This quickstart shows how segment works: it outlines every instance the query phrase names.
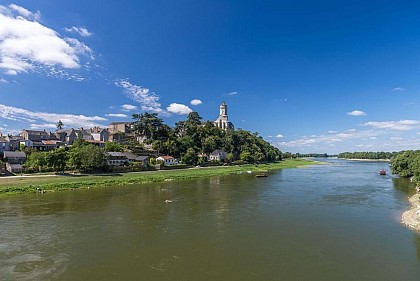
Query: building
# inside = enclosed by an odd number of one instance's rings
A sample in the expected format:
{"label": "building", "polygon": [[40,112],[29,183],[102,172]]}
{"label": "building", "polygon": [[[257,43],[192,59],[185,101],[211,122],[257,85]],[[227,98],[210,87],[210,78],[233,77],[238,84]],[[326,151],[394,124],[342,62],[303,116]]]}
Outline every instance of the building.
{"label": "building", "polygon": [[21,173],[23,170],[22,164],[26,161],[26,155],[24,152],[16,151],[6,151],[3,153],[3,157],[6,162],[6,170],[11,173]]}
{"label": "building", "polygon": [[57,130],[55,133],[57,139],[65,143],[65,144],[72,145],[77,138],[77,136],[76,132],[72,127],[71,129],[65,130]]}
{"label": "building", "polygon": [[20,135],[24,140],[38,141],[47,140],[55,140],[57,139],[55,135],[51,133],[46,132],[45,130],[41,131],[35,130],[29,130],[23,129]]}
{"label": "building", "polygon": [[219,116],[216,121],[214,121],[215,126],[224,130],[230,129],[234,130],[234,126],[233,123],[228,121],[228,109],[227,104],[223,101],[221,105],[220,106],[220,112]]}
{"label": "building", "polygon": [[5,151],[9,151],[10,149],[10,142],[4,138],[0,136],[0,154],[4,152]]}
{"label": "building", "polygon": [[149,157],[147,156],[138,156],[136,155],[131,152],[124,152],[121,154],[125,155],[128,163],[132,163],[135,162],[140,163],[144,166],[148,164],[149,160]]}
{"label": "building", "polygon": [[156,158],[157,161],[163,161],[165,166],[169,166],[178,165],[178,160],[175,158],[171,156],[161,156]]}
{"label": "building", "polygon": [[130,122],[113,122],[108,126],[108,130],[110,134],[123,133],[129,133],[131,128],[132,123]]}
{"label": "building", "polygon": [[227,153],[225,151],[221,150],[216,150],[214,151],[209,155],[210,161],[224,161],[226,159]]}
{"label": "building", "polygon": [[125,165],[128,161],[127,162],[127,157],[121,152],[106,152],[106,153],[108,157],[108,165],[113,166],[120,166]]}
{"label": "building", "polygon": [[93,139],[93,140],[107,142],[109,138],[109,134],[108,129],[98,128],[100,127],[95,127],[91,129],[90,128],[90,133]]}

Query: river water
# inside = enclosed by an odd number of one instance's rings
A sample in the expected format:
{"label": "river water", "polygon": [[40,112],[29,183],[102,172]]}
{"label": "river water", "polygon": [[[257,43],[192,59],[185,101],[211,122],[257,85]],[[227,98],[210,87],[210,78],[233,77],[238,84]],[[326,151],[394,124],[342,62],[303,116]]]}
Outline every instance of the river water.
{"label": "river water", "polygon": [[0,199],[0,280],[242,280],[414,280],[420,280],[420,234],[401,226],[400,218],[403,211],[409,208],[407,197],[413,192],[406,181],[388,176],[379,176],[378,171],[383,168],[389,170],[388,163],[327,160],[329,164],[273,172],[265,179],[246,174],[203,179],[62,192],[7,197]]}

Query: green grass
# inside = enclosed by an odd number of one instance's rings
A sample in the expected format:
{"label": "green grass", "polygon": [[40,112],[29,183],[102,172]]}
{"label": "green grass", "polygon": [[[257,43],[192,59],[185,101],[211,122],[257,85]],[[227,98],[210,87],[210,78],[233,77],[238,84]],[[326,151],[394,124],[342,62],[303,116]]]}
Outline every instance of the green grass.
{"label": "green grass", "polygon": [[56,191],[72,189],[96,187],[111,186],[159,182],[167,180],[180,180],[236,174],[251,171],[255,172],[288,168],[294,168],[302,166],[317,164],[317,162],[304,159],[296,159],[292,160],[288,160],[276,163],[253,165],[229,166],[217,167],[199,168],[180,170],[157,171],[106,175],[70,175],[43,177],[21,177],[19,176],[7,178],[0,178],[0,195],[6,195],[26,193],[34,193],[39,188],[49,191]]}

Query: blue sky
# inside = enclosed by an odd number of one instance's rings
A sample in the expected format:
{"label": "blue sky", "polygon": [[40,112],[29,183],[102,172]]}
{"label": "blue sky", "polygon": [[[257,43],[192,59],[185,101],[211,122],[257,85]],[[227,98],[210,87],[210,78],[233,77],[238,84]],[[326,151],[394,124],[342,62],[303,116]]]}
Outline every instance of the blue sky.
{"label": "blue sky", "polygon": [[58,119],[68,127],[106,126],[113,121],[131,121],[131,113],[156,112],[170,125],[185,118],[189,111],[198,111],[205,121],[218,118],[219,105],[224,99],[229,107],[229,118],[236,127],[256,132],[283,151],[299,152],[336,153],[344,151],[391,151],[420,148],[420,4],[415,1],[256,1],[178,0],[122,1],[64,0],[0,1],[0,133],[17,133],[24,128],[53,130]]}

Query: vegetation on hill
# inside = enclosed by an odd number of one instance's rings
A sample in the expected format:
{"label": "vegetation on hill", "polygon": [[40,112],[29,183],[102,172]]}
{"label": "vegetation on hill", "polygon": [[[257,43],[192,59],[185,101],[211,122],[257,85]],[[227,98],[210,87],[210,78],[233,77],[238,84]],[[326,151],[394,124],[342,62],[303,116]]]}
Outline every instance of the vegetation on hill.
{"label": "vegetation on hill", "polygon": [[230,162],[240,160],[251,163],[258,162],[269,162],[281,160],[281,153],[279,149],[272,146],[256,133],[252,133],[243,129],[235,130],[224,130],[216,127],[212,121],[202,122],[202,119],[197,112],[191,112],[185,121],[180,121],[172,128],[164,123],[162,119],[155,113],[134,114],[133,132],[136,136],[145,138],[144,143],[152,145],[153,149],[157,150],[162,154],[170,155],[180,159],[183,163],[193,165],[204,161],[196,155],[202,153],[207,155],[218,149],[224,150],[227,154],[227,161]]}
{"label": "vegetation on hill", "polygon": [[[108,170],[106,151],[120,152],[126,150],[138,151],[144,149],[145,145],[151,146],[159,155],[170,155],[181,160],[183,164],[190,165],[202,164],[205,160],[200,154],[208,155],[217,149],[224,150],[227,154],[224,162],[254,163],[271,162],[282,160],[280,150],[272,146],[256,133],[252,133],[241,129],[237,130],[223,130],[217,127],[210,120],[202,124],[202,119],[197,112],[191,112],[186,120],[176,123],[173,128],[165,124],[156,113],[133,114],[132,132],[135,137],[129,138],[122,144],[107,142],[104,149],[79,139],[70,147],[63,147],[47,152],[41,152],[31,149],[26,149],[27,157],[24,169],[28,172],[44,172],[48,171],[63,172],[67,170],[82,170],[88,172]],[[140,138],[142,144],[135,140]]]}
{"label": "vegetation on hill", "polygon": [[347,159],[366,159],[373,160],[386,159],[390,160],[398,154],[398,152],[345,152],[338,154],[339,159],[340,158]]}

